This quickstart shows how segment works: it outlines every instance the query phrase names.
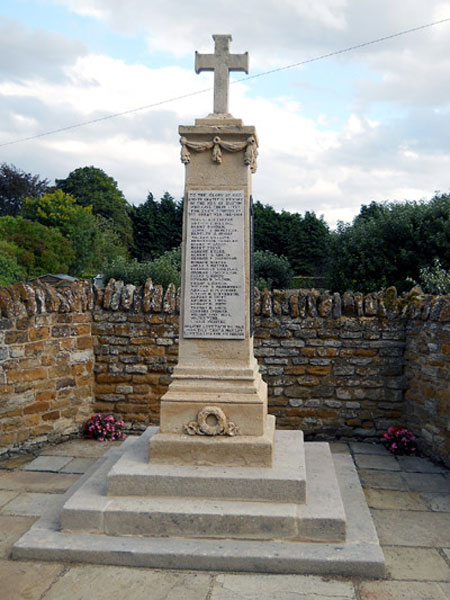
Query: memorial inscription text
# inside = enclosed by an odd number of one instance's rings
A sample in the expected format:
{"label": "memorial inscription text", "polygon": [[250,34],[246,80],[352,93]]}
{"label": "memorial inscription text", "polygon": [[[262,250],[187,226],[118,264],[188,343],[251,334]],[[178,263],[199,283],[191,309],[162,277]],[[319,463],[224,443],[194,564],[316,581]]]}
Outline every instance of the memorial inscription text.
{"label": "memorial inscription text", "polygon": [[186,338],[244,339],[245,335],[244,246],[244,191],[203,190],[189,192],[186,231],[187,235],[186,250],[186,280],[184,300],[184,322],[183,333]]}

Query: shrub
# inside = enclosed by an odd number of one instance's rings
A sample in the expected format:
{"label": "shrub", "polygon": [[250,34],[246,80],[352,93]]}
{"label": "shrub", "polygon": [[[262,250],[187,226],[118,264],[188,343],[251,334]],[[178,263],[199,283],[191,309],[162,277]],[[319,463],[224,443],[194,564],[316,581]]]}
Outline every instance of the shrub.
{"label": "shrub", "polygon": [[255,286],[261,289],[266,288],[277,288],[281,289],[289,287],[291,282],[292,274],[291,268],[288,260],[283,256],[279,256],[269,251],[254,251],[254,268]]}
{"label": "shrub", "polygon": [[160,284],[165,288],[171,283],[179,287],[181,279],[181,248],[167,252],[153,261],[139,263],[136,259],[130,260],[122,258],[117,259],[105,265],[103,269],[103,276],[105,282],[111,278],[135,285],[143,285],[148,278],[151,278],[154,284]]}
{"label": "shrub", "polygon": [[420,269],[420,274],[419,278],[422,289],[426,293],[438,295],[450,294],[450,270],[447,270],[442,267],[438,258],[435,258],[433,262],[433,266]]}

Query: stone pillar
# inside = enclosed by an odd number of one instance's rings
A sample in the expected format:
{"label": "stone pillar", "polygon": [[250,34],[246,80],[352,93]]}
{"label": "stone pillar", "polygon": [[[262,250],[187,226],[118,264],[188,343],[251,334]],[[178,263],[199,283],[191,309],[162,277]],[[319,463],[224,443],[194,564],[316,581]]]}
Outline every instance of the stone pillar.
{"label": "stone pillar", "polygon": [[262,380],[253,351],[252,315],[251,230],[251,172],[256,170],[257,141],[255,129],[228,115],[213,114],[203,119],[197,119],[194,126],[179,127],[182,148],[181,157],[186,167],[183,237],[182,293],[179,345],[179,360],[167,393],[162,397],[160,432],[150,440],[150,462],[163,463],[242,465],[271,466],[275,418],[267,415],[267,386]]}

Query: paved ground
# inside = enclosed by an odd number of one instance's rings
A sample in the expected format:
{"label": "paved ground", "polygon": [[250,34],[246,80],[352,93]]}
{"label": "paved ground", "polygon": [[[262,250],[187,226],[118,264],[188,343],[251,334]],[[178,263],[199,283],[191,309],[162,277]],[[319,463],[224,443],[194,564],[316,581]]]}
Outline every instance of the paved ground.
{"label": "paved ground", "polygon": [[27,530],[46,507],[75,482],[78,477],[110,446],[98,442],[76,440],[44,449],[37,458],[23,457],[0,462],[0,598],[7,600],[99,600],[132,598],[136,600],[295,600],[450,600],[450,472],[422,458],[391,457],[383,447],[364,444],[331,444],[334,452],[351,452],[361,478],[386,559],[389,577],[382,581],[294,575],[226,574],[211,572],[183,572],[57,563],[11,561],[8,557],[13,543]]}

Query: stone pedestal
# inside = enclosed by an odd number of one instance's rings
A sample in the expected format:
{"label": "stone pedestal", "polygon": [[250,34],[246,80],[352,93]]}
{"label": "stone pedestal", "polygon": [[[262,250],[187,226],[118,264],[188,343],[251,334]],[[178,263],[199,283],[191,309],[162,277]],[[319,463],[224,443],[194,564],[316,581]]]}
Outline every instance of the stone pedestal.
{"label": "stone pedestal", "polygon": [[270,466],[272,462],[274,427],[267,414],[267,387],[260,375],[253,351],[252,319],[251,224],[251,173],[256,169],[257,139],[254,127],[243,126],[241,121],[228,115],[214,115],[196,120],[195,126],[180,126],[182,161],[186,164],[185,207],[183,228],[182,297],[179,344],[179,358],[168,392],[162,397],[160,432],[151,439],[150,458],[151,463],[239,465]]}

